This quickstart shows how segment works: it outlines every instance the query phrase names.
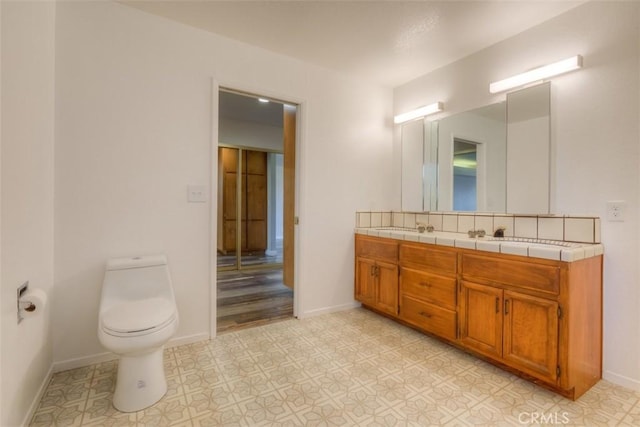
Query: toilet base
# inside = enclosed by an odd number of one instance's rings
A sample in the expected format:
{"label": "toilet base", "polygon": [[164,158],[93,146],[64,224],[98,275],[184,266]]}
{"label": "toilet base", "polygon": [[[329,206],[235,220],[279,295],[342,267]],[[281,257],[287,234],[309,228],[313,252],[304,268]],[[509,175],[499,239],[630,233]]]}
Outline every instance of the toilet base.
{"label": "toilet base", "polygon": [[163,346],[158,349],[146,354],[133,356],[121,356],[118,367],[116,387],[113,399],[113,404],[116,409],[122,412],[135,412],[151,406],[158,401],[166,394],[167,386],[163,361]]}

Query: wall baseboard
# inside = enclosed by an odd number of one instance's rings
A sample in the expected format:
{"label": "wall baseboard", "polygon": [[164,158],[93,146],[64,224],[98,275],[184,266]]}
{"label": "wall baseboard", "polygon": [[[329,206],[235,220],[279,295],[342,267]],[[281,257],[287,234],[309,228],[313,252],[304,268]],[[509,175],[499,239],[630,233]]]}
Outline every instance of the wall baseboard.
{"label": "wall baseboard", "polygon": [[330,313],[347,310],[360,307],[361,305],[359,302],[355,301],[354,302],[346,304],[318,309],[303,312],[297,317],[301,319]]}
{"label": "wall baseboard", "polygon": [[173,347],[190,344],[196,342],[205,341],[210,339],[210,335],[207,333],[197,333],[199,334],[188,335],[190,336],[179,337],[171,340],[167,343],[166,347]]}
{"label": "wall baseboard", "polygon": [[636,391],[640,391],[640,381],[636,379],[630,378],[626,376],[615,373],[611,371],[604,371],[603,375],[603,379],[604,379],[613,383]]}
{"label": "wall baseboard", "polygon": [[21,424],[21,426],[28,426],[35,413],[42,398],[45,392],[53,374],[53,364],[49,369],[42,382]]}
{"label": "wall baseboard", "polygon": [[[52,373],[55,373],[67,370],[79,368],[95,364],[114,360],[118,358],[116,354],[109,352],[106,352],[78,358],[70,359],[64,361],[54,362],[51,369]],[[199,333],[191,335],[172,339],[164,346],[167,347],[175,347],[209,339],[209,333]]]}

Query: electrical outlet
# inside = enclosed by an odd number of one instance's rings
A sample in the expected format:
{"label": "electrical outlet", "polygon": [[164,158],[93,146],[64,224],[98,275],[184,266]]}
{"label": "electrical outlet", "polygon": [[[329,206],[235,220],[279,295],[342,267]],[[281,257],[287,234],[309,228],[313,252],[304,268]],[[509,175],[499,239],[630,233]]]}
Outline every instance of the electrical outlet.
{"label": "electrical outlet", "polygon": [[621,222],[625,221],[626,211],[626,202],[621,200],[617,201],[607,201],[607,221]]}

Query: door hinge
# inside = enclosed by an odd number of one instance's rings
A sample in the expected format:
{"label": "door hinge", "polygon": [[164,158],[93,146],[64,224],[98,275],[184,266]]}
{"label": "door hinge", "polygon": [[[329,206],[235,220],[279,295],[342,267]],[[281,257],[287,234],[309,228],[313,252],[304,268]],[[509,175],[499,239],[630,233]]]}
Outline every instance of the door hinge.
{"label": "door hinge", "polygon": [[299,225],[299,218],[300,217],[296,216],[294,218],[294,225]]}
{"label": "door hinge", "polygon": [[562,308],[559,306],[557,310],[557,314],[558,318],[562,318]]}
{"label": "door hinge", "polygon": [[556,368],[556,376],[559,377],[560,377],[561,371],[561,369],[559,365]]}

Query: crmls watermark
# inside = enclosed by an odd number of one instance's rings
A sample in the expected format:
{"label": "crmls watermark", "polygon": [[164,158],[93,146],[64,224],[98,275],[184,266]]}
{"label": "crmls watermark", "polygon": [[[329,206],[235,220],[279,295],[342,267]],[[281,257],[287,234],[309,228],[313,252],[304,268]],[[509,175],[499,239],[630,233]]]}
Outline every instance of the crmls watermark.
{"label": "crmls watermark", "polygon": [[547,413],[543,412],[539,412],[524,412],[520,413],[518,417],[518,421],[522,424],[527,425],[564,425],[569,423],[570,421],[568,412],[551,412]]}

